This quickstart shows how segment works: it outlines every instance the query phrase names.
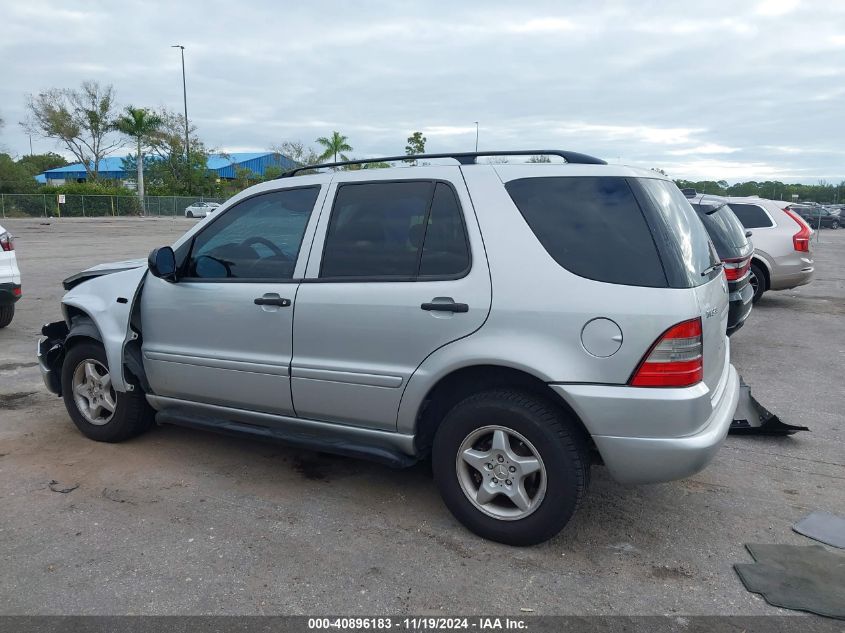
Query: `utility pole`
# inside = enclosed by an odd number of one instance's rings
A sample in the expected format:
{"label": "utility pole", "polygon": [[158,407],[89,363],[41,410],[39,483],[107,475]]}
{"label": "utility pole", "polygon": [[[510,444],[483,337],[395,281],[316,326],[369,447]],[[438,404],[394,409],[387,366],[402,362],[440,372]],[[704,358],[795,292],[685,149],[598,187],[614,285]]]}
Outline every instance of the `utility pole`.
{"label": "utility pole", "polygon": [[476,131],[475,150],[477,153],[478,149],[479,127],[478,121],[475,121]]}
{"label": "utility pole", "polygon": [[181,55],[183,86],[184,120],[185,118],[185,145],[186,167],[186,178],[188,194],[190,195],[191,191],[191,171],[189,147],[189,128],[187,107],[186,84],[184,53],[185,46],[181,45],[173,45],[172,48],[179,48]]}

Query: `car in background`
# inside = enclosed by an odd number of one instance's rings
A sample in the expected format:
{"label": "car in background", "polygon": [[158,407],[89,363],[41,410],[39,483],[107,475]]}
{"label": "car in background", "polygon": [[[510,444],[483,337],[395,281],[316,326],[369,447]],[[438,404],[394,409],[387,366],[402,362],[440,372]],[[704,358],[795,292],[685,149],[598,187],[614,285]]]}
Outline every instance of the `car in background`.
{"label": "car in background", "polygon": [[704,225],[722,263],[729,290],[729,311],[727,327],[727,335],[731,335],[743,326],[752,309],[754,289],[750,282],[751,275],[750,268],[754,247],[748,238],[752,235],[750,230],[745,229],[724,198],[706,194],[700,194],[686,190],[685,195]]}
{"label": "car in background", "polygon": [[0,225],[0,328],[4,328],[10,324],[14,316],[15,310],[15,304],[20,298],[22,294],[20,272],[17,265],[14,241],[14,237]]}
{"label": "car in background", "polygon": [[800,215],[789,208],[790,203],[753,197],[727,197],[726,201],[746,229],[751,229],[754,252],[751,262],[751,277],[750,282],[754,289],[754,302],[758,301],[766,291],[786,290],[810,283],[814,273],[814,262],[811,244],[812,229]]}
{"label": "car in background", "polygon": [[803,207],[797,207],[794,205],[790,205],[789,209],[796,212],[813,228],[825,228],[838,229],[843,224],[843,219],[839,208],[823,206]]}
{"label": "car in background", "polygon": [[185,216],[189,218],[200,218],[208,216],[220,206],[220,204],[215,202],[210,202],[198,201],[185,208]]}

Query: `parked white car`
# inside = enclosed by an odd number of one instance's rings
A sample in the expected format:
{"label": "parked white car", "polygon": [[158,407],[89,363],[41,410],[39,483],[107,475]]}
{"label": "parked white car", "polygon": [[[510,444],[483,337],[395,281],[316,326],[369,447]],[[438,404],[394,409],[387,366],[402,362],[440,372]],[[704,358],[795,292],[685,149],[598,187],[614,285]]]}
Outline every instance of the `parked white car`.
{"label": "parked white car", "polygon": [[8,326],[12,321],[15,311],[15,304],[21,296],[21,280],[15,253],[13,236],[0,225],[0,329]]}
{"label": "parked white car", "polygon": [[185,216],[189,218],[200,218],[208,216],[220,206],[220,204],[215,202],[208,202],[198,201],[185,208]]}

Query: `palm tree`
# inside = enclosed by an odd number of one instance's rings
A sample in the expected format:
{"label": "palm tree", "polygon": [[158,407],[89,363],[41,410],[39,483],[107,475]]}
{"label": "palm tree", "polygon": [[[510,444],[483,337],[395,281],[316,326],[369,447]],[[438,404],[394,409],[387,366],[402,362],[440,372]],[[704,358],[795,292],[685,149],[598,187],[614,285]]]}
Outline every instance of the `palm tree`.
{"label": "palm tree", "polygon": [[353,147],[348,144],[348,138],[334,130],[330,138],[323,137],[317,138],[315,142],[324,147],[325,151],[318,157],[318,161],[324,161],[333,157],[333,162],[338,162],[338,156],[344,161],[349,159],[343,152],[353,151]]}
{"label": "palm tree", "polygon": [[144,185],[143,174],[144,160],[143,151],[153,137],[160,131],[164,120],[158,115],[145,108],[135,108],[130,105],[125,108],[125,114],[117,118],[114,123],[115,129],[127,136],[131,137],[137,142],[137,154],[136,158],[137,168],[137,190],[142,210],[144,206]]}

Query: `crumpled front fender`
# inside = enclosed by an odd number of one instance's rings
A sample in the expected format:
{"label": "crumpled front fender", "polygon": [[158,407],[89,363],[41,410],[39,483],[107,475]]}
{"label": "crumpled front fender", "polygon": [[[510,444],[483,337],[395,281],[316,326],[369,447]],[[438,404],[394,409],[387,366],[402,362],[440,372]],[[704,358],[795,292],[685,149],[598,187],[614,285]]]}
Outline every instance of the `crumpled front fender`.
{"label": "crumpled front fender", "polygon": [[[80,311],[90,318],[99,334],[98,338],[102,341],[111,372],[113,388],[117,391],[124,392],[128,390],[123,370],[124,346],[130,334],[129,324],[133,306],[145,275],[148,269],[144,266],[93,278],[81,283],[65,294],[61,301],[66,323],[72,327],[71,317]],[[113,368],[122,368],[118,372]]]}

